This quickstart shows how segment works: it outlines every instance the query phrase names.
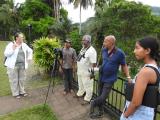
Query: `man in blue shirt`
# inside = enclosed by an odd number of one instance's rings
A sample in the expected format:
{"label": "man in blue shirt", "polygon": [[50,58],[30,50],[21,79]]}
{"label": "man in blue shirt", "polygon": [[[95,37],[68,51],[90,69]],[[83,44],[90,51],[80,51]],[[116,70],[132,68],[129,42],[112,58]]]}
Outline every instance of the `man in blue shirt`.
{"label": "man in blue shirt", "polygon": [[[103,105],[111,90],[112,86],[117,79],[118,69],[119,71],[119,67],[121,64],[122,69],[126,76],[129,80],[131,79],[129,73],[129,72],[125,59],[125,55],[123,51],[115,46],[116,40],[114,36],[112,35],[108,35],[110,36],[106,36],[103,43],[102,56],[102,61],[103,59],[102,66],[100,69],[100,81],[99,92],[99,96],[93,100],[91,102],[90,117],[93,118],[97,118],[102,117],[103,113]],[[99,112],[97,113],[94,112],[94,108],[97,107],[99,108]]]}

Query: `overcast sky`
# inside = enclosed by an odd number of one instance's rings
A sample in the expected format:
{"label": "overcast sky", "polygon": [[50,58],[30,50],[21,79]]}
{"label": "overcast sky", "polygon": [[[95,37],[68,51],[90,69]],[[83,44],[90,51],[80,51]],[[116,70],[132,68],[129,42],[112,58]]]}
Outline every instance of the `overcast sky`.
{"label": "overcast sky", "polygon": [[[79,7],[78,9],[74,9],[72,4],[68,4],[67,1],[69,0],[61,0],[64,8],[68,11],[68,15],[69,19],[71,19],[73,23],[78,22],[79,22]],[[82,22],[86,21],[88,18],[94,16],[94,7],[91,8],[90,6],[87,10],[83,10],[82,8],[82,17],[81,15],[82,19],[81,18]],[[135,2],[139,1],[143,3],[144,4],[152,6],[159,6],[160,8],[160,0],[127,0],[130,1],[137,1]],[[14,0],[16,5],[16,3],[22,3],[26,0]]]}

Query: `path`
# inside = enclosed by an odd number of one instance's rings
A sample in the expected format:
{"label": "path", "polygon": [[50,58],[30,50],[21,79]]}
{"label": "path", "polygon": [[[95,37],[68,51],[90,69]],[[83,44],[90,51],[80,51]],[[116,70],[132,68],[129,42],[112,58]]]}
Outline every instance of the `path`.
{"label": "path", "polygon": [[[49,95],[47,102],[52,109],[56,114],[59,119],[60,120],[92,120],[88,117],[89,109],[89,105],[83,106],[79,103],[83,100],[81,99],[73,98],[73,94],[69,94],[65,96],[62,94],[63,90],[63,86],[61,85],[58,86],[54,88],[54,93],[50,92]],[[20,99],[13,98],[12,96],[8,96],[0,97],[0,115],[3,115],[12,112],[16,111],[23,108],[30,107],[34,105],[45,103],[44,102],[47,90],[47,88],[38,88],[40,89],[35,89],[27,92],[31,95]],[[111,120],[111,119],[106,113],[105,116],[102,118],[97,120]]]}

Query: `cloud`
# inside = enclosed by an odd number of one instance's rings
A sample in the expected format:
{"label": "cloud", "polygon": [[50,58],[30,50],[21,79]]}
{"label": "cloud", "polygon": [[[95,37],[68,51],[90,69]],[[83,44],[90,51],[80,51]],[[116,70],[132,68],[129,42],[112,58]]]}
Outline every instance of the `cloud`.
{"label": "cloud", "polygon": [[[74,23],[79,22],[80,20],[80,10],[79,8],[75,9],[74,10],[73,4],[69,4],[68,1],[69,0],[61,0],[62,3],[64,8],[68,11],[68,16],[70,20]],[[84,10],[82,7],[81,22],[85,22],[89,17],[93,17],[95,13],[94,9],[94,5],[93,7],[88,7],[88,9]],[[130,1],[142,2],[144,4],[152,6],[159,6],[160,8],[160,0],[127,0]],[[15,3],[21,3],[25,2],[25,0],[15,0]]]}
{"label": "cloud", "polygon": [[160,7],[160,0],[127,0],[129,1],[133,1],[140,2],[146,5],[155,6]]}
{"label": "cloud", "polygon": [[[73,4],[64,3],[66,4],[64,4],[63,2],[63,6],[68,12],[68,16],[69,18],[73,23],[80,22],[80,9],[79,6],[76,10],[73,6]],[[95,13],[94,8],[94,6],[90,7],[89,5],[88,9],[84,10],[82,7],[81,12],[81,22],[82,22],[86,21],[89,17],[93,17]]]}

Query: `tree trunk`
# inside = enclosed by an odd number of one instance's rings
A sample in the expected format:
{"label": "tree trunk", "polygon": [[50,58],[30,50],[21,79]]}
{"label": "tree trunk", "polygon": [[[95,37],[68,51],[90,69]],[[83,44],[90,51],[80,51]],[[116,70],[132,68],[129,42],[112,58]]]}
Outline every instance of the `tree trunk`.
{"label": "tree trunk", "polygon": [[79,30],[79,35],[81,35],[81,2],[80,4],[80,17]]}
{"label": "tree trunk", "polygon": [[60,7],[60,1],[58,0],[53,0],[54,6],[53,11],[53,15],[57,21],[59,21],[60,15],[60,9],[59,11]]}

